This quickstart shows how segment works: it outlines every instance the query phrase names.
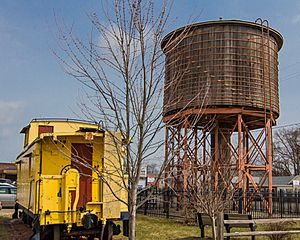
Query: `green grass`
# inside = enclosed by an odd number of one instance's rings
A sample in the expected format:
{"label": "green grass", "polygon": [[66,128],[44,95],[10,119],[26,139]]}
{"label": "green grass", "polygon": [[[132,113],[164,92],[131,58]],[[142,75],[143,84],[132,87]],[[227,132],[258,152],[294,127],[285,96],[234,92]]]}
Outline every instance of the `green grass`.
{"label": "green grass", "polygon": [[170,219],[138,215],[137,222],[137,240],[172,240],[179,239],[183,240],[194,239],[199,239],[200,233],[199,229],[195,226],[190,226],[182,223],[174,219]]}
{"label": "green grass", "polygon": [[[140,213],[137,217],[137,227],[136,232],[137,236],[137,240],[200,240],[200,231],[198,226],[192,225],[187,225],[183,223],[181,219],[168,219],[161,217],[155,217],[140,215]],[[270,224],[258,225],[256,231],[273,230],[286,230],[292,228],[300,228],[300,222],[296,223],[298,224],[286,226],[289,224],[279,224],[270,229]],[[2,223],[9,220],[11,218],[0,216],[0,240],[9,240],[9,237],[6,226]],[[122,236],[122,232],[119,236],[114,236],[114,240],[128,240],[128,238]],[[205,236],[211,236],[211,228],[206,226],[205,231]],[[241,229],[234,228],[231,232],[237,232],[248,231],[250,230],[245,228]],[[271,238],[265,236],[258,236],[254,239],[261,240],[267,240]],[[300,235],[291,235],[291,239],[300,239]],[[240,237],[237,239],[251,239],[251,237]]]}
{"label": "green grass", "polygon": [[[140,215],[137,215],[137,227],[136,232],[137,236],[137,240],[196,240],[200,239],[200,231],[198,226],[192,225],[187,225],[181,222],[183,220],[170,219]],[[281,228],[280,224],[274,228],[270,230],[270,224],[262,224],[258,225],[256,231],[275,230],[286,230],[292,228],[300,228],[300,223],[290,226],[286,229],[279,229]],[[290,238],[272,238],[275,239],[300,239],[300,235],[293,234]],[[211,227],[205,227],[205,236],[211,236]],[[235,228],[231,232],[237,232],[250,231],[250,229],[244,228],[241,229]],[[256,236],[255,239],[260,240],[269,240],[270,238],[266,236]],[[122,232],[119,236],[115,236],[113,240],[124,240],[128,238],[122,237]],[[233,239],[251,239],[251,237],[240,237],[238,238],[230,238]]]}
{"label": "green grass", "polygon": [[[180,221],[175,219],[168,219],[161,217],[156,217],[146,216],[138,214],[137,216],[136,235],[138,240],[179,240],[200,239],[200,231],[198,227],[184,224]],[[114,240],[125,240],[129,239],[121,235],[114,236]],[[122,223],[117,223],[120,224]]]}

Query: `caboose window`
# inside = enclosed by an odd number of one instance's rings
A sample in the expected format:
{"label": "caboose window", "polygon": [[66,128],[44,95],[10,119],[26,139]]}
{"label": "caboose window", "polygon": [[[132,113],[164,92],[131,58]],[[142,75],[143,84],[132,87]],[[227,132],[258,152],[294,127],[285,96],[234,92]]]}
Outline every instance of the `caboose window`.
{"label": "caboose window", "polygon": [[38,134],[40,137],[40,134],[47,133],[53,133],[54,127],[52,126],[43,125],[39,125],[38,128]]}

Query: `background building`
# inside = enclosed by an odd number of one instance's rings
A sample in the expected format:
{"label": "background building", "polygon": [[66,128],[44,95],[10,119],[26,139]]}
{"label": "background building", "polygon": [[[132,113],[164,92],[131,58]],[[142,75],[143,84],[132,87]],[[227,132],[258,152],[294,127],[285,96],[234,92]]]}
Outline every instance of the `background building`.
{"label": "background building", "polygon": [[17,177],[17,169],[15,164],[13,163],[9,163],[4,162],[0,163],[0,178],[4,178],[9,179],[13,181],[16,181]]}

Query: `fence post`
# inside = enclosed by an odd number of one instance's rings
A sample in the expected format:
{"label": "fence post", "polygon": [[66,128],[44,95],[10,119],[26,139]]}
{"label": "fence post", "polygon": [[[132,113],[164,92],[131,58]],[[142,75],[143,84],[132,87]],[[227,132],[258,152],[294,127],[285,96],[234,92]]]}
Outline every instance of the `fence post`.
{"label": "fence post", "polygon": [[281,188],[279,194],[280,195],[279,200],[280,198],[279,202],[280,200],[280,210],[281,218],[283,218],[283,191]]}
{"label": "fence post", "polygon": [[166,210],[166,218],[169,218],[169,214],[170,204],[170,191],[168,187],[167,191],[167,195]]}
{"label": "fence post", "polygon": [[167,198],[167,191],[165,187],[163,190],[163,213],[166,213],[167,211],[167,204],[166,206]]}
{"label": "fence post", "polygon": [[239,205],[238,212],[242,214],[243,212],[243,191],[241,187],[238,192],[239,196],[239,200],[238,198]]}
{"label": "fence post", "polygon": [[298,191],[295,193],[296,197],[296,213],[298,216],[299,212],[299,191]]}
{"label": "fence post", "polygon": [[254,207],[253,211],[256,215],[257,211],[257,200],[255,195],[254,200]]}
{"label": "fence post", "polygon": [[148,194],[148,190],[149,189],[145,190],[145,196],[146,194],[145,198],[147,199],[145,203],[144,204],[144,215],[147,215],[148,203],[148,198],[147,200]]}

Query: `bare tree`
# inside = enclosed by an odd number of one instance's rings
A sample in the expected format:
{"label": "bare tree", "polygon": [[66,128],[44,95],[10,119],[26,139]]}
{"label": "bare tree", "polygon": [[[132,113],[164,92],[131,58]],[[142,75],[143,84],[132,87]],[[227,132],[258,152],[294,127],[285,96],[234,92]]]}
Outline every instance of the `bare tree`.
{"label": "bare tree", "polygon": [[[236,166],[232,164],[225,163],[221,165],[219,164],[212,166],[208,164],[203,165],[197,168],[201,174],[196,175],[194,180],[196,185],[197,186],[188,193],[190,200],[191,210],[200,213],[205,213],[211,218],[212,222],[212,231],[213,239],[218,239],[217,234],[222,226],[218,224],[217,220],[232,205],[233,199],[238,190],[238,182]],[[219,172],[219,178],[220,179],[216,180],[216,176]]]}
{"label": "bare tree", "polygon": [[[164,59],[160,44],[162,39],[169,15],[171,4],[166,0],[161,3],[158,7],[154,7],[154,1],[130,0],[115,0],[102,8],[110,10],[103,13],[104,20],[94,13],[89,16],[93,29],[89,41],[85,42],[76,35],[73,30],[58,24],[60,53],[54,52],[63,65],[67,73],[77,79],[88,89],[86,95],[89,102],[85,102],[81,105],[82,113],[89,119],[96,122],[102,121],[102,127],[111,137],[116,146],[122,145],[125,151],[125,159],[124,163],[122,150],[118,152],[119,164],[115,167],[122,170],[117,172],[123,179],[122,186],[128,193],[128,203],[130,218],[129,225],[129,239],[135,239],[136,212],[139,205],[144,202],[137,203],[137,188],[143,162],[156,153],[163,143],[158,134],[162,127],[161,115],[164,71]],[[119,138],[114,138],[114,132],[120,132],[122,141],[120,144]],[[175,38],[183,39],[184,31]],[[165,164],[161,164],[163,170]],[[161,175],[161,170],[158,179]]]}
{"label": "bare tree", "polygon": [[274,175],[300,175],[300,128],[295,128],[287,129],[285,128],[277,131],[275,135],[274,151],[273,170]]}

